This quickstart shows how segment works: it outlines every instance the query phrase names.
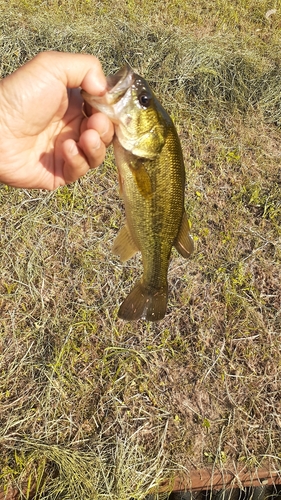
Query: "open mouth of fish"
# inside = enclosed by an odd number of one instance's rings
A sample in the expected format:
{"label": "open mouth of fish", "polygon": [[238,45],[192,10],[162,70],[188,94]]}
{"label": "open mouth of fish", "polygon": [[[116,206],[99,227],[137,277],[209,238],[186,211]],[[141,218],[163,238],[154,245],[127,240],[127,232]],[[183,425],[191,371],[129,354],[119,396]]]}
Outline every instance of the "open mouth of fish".
{"label": "open mouth of fish", "polygon": [[107,92],[102,96],[94,96],[87,93],[86,91],[82,90],[81,94],[85,101],[97,110],[107,115],[113,123],[117,124],[121,121],[117,118],[126,101],[131,97],[126,93],[132,86],[135,79],[135,75],[131,67],[126,63],[118,72],[107,77]]}
{"label": "open mouth of fish", "polygon": [[127,90],[133,83],[134,75],[132,68],[126,63],[116,74],[112,74],[107,77],[108,94],[113,97],[114,95],[114,100],[118,99],[124,95]]}

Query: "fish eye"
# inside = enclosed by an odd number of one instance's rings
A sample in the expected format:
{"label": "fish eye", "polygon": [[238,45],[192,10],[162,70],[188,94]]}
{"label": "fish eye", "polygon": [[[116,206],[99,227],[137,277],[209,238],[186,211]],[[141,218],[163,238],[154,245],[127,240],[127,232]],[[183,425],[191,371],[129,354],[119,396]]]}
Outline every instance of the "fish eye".
{"label": "fish eye", "polygon": [[151,98],[148,94],[144,93],[142,93],[138,98],[140,103],[142,107],[148,108],[150,104],[151,100]]}

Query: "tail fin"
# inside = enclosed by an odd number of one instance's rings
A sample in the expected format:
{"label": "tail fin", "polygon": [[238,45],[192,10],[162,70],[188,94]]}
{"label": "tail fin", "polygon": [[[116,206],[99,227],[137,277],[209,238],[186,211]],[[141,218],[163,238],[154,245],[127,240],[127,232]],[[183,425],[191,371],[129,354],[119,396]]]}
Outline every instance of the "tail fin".
{"label": "tail fin", "polygon": [[167,304],[168,289],[166,285],[157,290],[151,290],[146,287],[140,282],[138,282],[121,305],[118,312],[118,317],[128,321],[140,319],[144,319],[148,321],[157,321],[163,318],[165,315]]}

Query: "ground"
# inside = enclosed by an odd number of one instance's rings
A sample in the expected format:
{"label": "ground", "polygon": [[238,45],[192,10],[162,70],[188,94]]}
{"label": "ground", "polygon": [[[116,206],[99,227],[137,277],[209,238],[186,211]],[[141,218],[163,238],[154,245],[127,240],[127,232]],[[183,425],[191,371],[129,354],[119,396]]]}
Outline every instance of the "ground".
{"label": "ground", "polygon": [[186,169],[186,208],[197,248],[188,262],[173,251],[169,272],[169,301],[166,319],[156,324],[140,321],[129,324],[117,319],[118,308],[143,269],[139,255],[123,264],[111,253],[112,243],[125,216],[119,194],[113,152],[110,148],[104,164],[72,185],[50,192],[19,190],[0,185],[1,274],[0,279],[1,334],[0,369],[1,468],[0,481],[3,488],[15,483],[30,491],[37,484],[37,498],[142,498],[162,480],[205,465],[226,467],[270,465],[280,469],[281,452],[280,443],[281,300],[280,107],[280,42],[281,8],[279,1],[220,1],[128,2],[54,1],[0,1],[1,78],[44,49],[94,53],[101,59],[106,74],[119,68],[126,61],[147,79],[174,120],[181,140]]}

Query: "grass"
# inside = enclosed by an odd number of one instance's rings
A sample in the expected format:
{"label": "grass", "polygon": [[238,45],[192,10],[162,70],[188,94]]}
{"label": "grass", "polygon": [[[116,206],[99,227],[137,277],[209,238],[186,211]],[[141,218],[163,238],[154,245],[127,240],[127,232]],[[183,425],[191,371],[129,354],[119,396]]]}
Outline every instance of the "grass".
{"label": "grass", "polygon": [[[186,205],[197,247],[189,263],[173,252],[169,275],[170,292],[167,316],[158,325],[142,322],[127,324],[117,319],[118,306],[142,270],[139,256],[122,265],[111,253],[111,245],[125,215],[119,198],[113,153],[110,149],[103,165],[74,184],[51,193],[13,189],[0,185],[1,265],[0,290],[1,323],[0,392],[0,483],[3,488],[17,484],[25,494],[22,498],[71,498],[145,498],[162,480],[204,465],[228,467],[239,464],[256,467],[269,461],[272,467],[280,470],[280,392],[281,348],[280,287],[281,278],[280,131],[280,2],[260,0],[165,2],[120,1],[116,6],[108,2],[74,1],[0,1],[0,73],[2,78],[43,49],[90,52],[99,56],[107,73],[116,69],[126,60],[147,78],[176,123],[183,147],[187,174]],[[278,11],[267,19],[265,13],[274,7]]]}

